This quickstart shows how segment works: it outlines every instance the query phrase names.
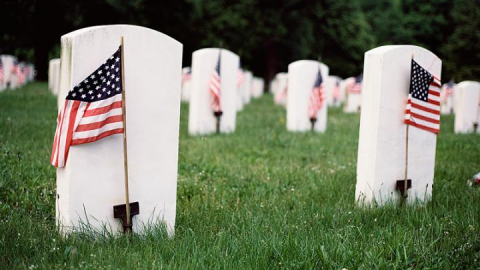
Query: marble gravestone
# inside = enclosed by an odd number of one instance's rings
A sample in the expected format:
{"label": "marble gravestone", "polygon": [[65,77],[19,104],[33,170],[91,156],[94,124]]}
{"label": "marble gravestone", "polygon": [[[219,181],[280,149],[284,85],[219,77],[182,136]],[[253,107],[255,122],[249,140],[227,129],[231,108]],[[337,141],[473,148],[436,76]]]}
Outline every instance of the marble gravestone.
{"label": "marble gravestone", "polygon": [[35,66],[32,64],[30,64],[28,65],[29,69],[29,76],[28,80],[31,81],[35,80],[36,70],[35,71]]}
{"label": "marble gravestone", "polygon": [[[448,84],[444,84],[441,89],[441,113],[445,115],[449,115],[449,114],[453,113],[454,107],[454,102],[455,88],[454,84],[450,90],[448,90]],[[448,92],[451,91],[451,93]]]}
{"label": "marble gravestone", "polygon": [[274,93],[274,100],[275,104],[285,106],[286,104],[287,99],[288,95],[288,73],[285,73],[281,72],[283,73],[278,73],[275,78],[276,82],[276,89]]}
{"label": "marble gravestone", "polygon": [[455,133],[473,133],[480,134],[480,82],[474,81],[464,81],[456,85],[455,92],[454,96],[458,96],[458,102],[455,117],[455,122],[454,127]]}
{"label": "marble gravestone", "polygon": [[[140,213],[132,218],[134,233],[142,233],[147,226],[160,223],[165,225],[168,233],[172,235],[174,231],[176,208],[176,194],[181,80],[182,44],[168,36],[151,29],[130,25],[110,25],[84,28],[67,34],[61,37],[61,55],[60,98],[64,99],[68,91],[88,76],[119,48],[121,35],[124,37],[124,62],[126,103],[130,202],[139,202]],[[62,232],[67,233],[87,222],[95,229],[119,233],[122,229],[120,220],[114,218],[113,205],[125,204],[123,134],[117,134],[95,142],[71,147],[65,167],[57,169],[57,185],[56,218]]]}
{"label": "marble gravestone", "polygon": [[258,98],[262,96],[264,89],[264,80],[258,77],[254,77],[253,80],[252,94],[251,94],[253,98]]}
{"label": "marble gravestone", "polygon": [[243,104],[246,105],[250,103],[251,99],[252,96],[251,96],[253,85],[253,75],[251,71],[246,70],[244,73],[244,83],[245,87],[243,88],[243,92],[242,96]]}
{"label": "marble gravestone", "polygon": [[[431,52],[420,47],[407,45],[396,46],[392,45],[375,48],[365,53],[364,72],[358,154],[357,169],[356,200],[358,204],[366,206],[375,204],[382,205],[390,201],[396,201],[402,197],[396,189],[396,181],[405,179],[406,151],[406,125],[404,121],[410,82],[412,55],[416,62],[436,77],[440,79],[442,61]],[[434,176],[436,144],[437,134],[409,125],[408,164],[408,179],[412,179],[412,186],[408,191],[407,202],[426,201],[431,197]]]}
{"label": "marble gravestone", "polygon": [[53,92],[53,64],[54,59],[52,59],[49,61],[48,70],[48,89]]}
{"label": "marble gravestone", "polygon": [[275,77],[271,79],[269,85],[269,89],[270,93],[275,94],[276,91],[277,81]]}
{"label": "marble gravestone", "polygon": [[2,61],[4,73],[4,79],[3,81],[4,89],[11,88],[15,88],[16,86],[16,79],[14,74],[13,73],[14,62],[17,61],[17,57],[10,55],[2,55],[0,56]]}
{"label": "marble gravestone", "polygon": [[[323,78],[328,78],[329,70],[328,66],[320,62],[311,60],[299,60],[288,65],[288,93],[286,106],[287,112],[286,122],[288,131],[295,131],[299,132],[311,130],[311,125],[309,113],[309,102],[314,84],[316,80],[319,68]],[[317,120],[314,126],[314,130],[317,132],[325,132],[327,127],[327,116],[328,106],[326,98],[317,114]]]}
{"label": "marble gravestone", "polygon": [[209,89],[209,84],[221,50],[221,68],[220,72],[221,82],[221,93],[220,97],[223,114],[220,121],[220,132],[223,133],[235,132],[237,105],[237,98],[243,98],[237,95],[237,81],[239,61],[239,57],[235,54],[225,49],[211,48],[196,50],[192,56],[192,89],[190,97],[189,116],[188,130],[190,135],[198,135],[216,133],[216,124],[217,120],[213,112],[211,105],[213,97]]}
{"label": "marble gravestone", "polygon": [[65,101],[65,96],[61,97],[60,97],[59,93],[60,85],[60,58],[56,58],[49,61],[49,76],[48,81],[49,79],[49,85],[51,85],[51,89],[52,93],[58,96],[57,99],[57,108],[59,108],[60,109],[63,105]]}
{"label": "marble gravestone", "polygon": [[343,111],[346,113],[356,113],[360,112],[362,101],[362,93],[358,93],[352,92],[352,89],[355,84],[355,79],[354,77],[350,77],[345,80],[345,85],[344,83],[346,99],[345,104]]}
{"label": "marble gravestone", "polygon": [[67,94],[66,91],[62,97],[60,94],[60,58],[56,58],[51,60],[50,61],[52,65],[52,77],[48,78],[49,82],[49,84],[51,79],[52,89],[52,93],[57,96],[57,107],[59,112],[65,102],[65,98]]}
{"label": "marble gravestone", "polygon": [[236,106],[237,112],[242,111],[244,107],[243,98],[243,94],[247,86],[245,82],[245,70],[243,70],[241,71],[243,75],[242,76],[243,78],[241,84],[238,84],[238,80],[237,83],[237,91]]}
{"label": "marble gravestone", "polygon": [[340,86],[341,78],[337,76],[327,76],[329,77],[325,79],[325,87],[327,102],[328,105],[334,107],[339,107],[341,103],[341,95]]}
{"label": "marble gravestone", "polygon": [[191,81],[191,69],[190,67],[186,67],[182,69],[182,89],[181,100],[185,102],[188,102],[190,97],[191,89],[192,86]]}

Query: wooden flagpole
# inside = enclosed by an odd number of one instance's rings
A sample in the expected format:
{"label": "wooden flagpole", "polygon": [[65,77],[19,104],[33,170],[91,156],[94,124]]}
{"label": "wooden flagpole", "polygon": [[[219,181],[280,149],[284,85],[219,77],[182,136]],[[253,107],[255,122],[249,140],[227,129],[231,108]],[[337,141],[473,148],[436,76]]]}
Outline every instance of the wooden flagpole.
{"label": "wooden flagpole", "polygon": [[403,197],[406,199],[408,197],[407,193],[408,187],[408,156],[409,132],[409,124],[407,124],[406,127],[406,142],[405,155],[406,153],[405,160],[405,176],[404,189],[404,193]]}
{"label": "wooden flagpole", "polygon": [[[407,124],[406,127],[406,135],[405,154],[405,173],[404,186],[404,190],[403,197],[405,201],[408,196],[407,192],[408,190],[408,158],[409,132],[409,124]],[[414,59],[414,55],[412,55],[412,60]]]}
{"label": "wooden flagpole", "polygon": [[131,219],[130,210],[129,193],[128,170],[128,166],[127,143],[127,139],[126,106],[125,83],[124,59],[124,37],[122,36],[120,37],[121,49],[121,73],[122,79],[121,77],[122,85],[122,104],[123,126],[124,130],[123,135],[124,170],[125,178],[125,189],[126,209],[126,213],[127,231],[131,231]]}

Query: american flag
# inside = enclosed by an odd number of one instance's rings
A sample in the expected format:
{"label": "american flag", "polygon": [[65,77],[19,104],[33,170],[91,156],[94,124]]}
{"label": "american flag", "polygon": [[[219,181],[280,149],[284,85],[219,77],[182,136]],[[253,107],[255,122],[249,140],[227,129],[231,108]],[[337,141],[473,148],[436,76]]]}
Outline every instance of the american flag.
{"label": "american flag", "polygon": [[0,82],[3,82],[4,80],[4,71],[2,59],[0,57]]}
{"label": "american flag", "polygon": [[26,71],[24,66],[22,66],[18,68],[17,79],[18,77],[18,84],[22,85],[25,81],[26,76],[25,71]]}
{"label": "american flag", "polygon": [[216,112],[220,112],[222,111],[221,106],[221,102],[220,98],[221,94],[221,77],[220,73],[221,65],[221,52],[220,50],[216,66],[212,74],[212,76],[209,85],[209,89],[213,97],[213,99],[211,105],[212,109]]}
{"label": "american flag", "polygon": [[51,164],[57,167],[64,167],[68,156],[70,146],[83,144],[93,142],[112,135],[124,132],[122,106],[122,97],[121,52],[119,48],[108,60],[81,82],[74,87],[67,95],[64,107],[58,116],[57,125],[52,151]]}
{"label": "american flag", "polygon": [[244,74],[241,63],[240,61],[239,65],[237,77],[237,87],[239,87],[243,84],[244,80]]}
{"label": "american flag", "polygon": [[282,103],[285,99],[287,95],[288,91],[288,81],[285,85],[284,89],[282,91],[278,97],[277,96],[276,102],[278,103]]}
{"label": "american flag", "polygon": [[405,118],[405,123],[430,132],[439,133],[440,125],[440,80],[423,68],[412,59],[410,87],[407,104]]}
{"label": "american flag", "polygon": [[309,114],[311,119],[315,119],[318,112],[322,107],[325,96],[323,85],[323,81],[320,69],[318,69],[318,70],[315,82],[311,92],[309,103]]}
{"label": "american flag", "polygon": [[18,84],[22,84],[22,71],[19,64],[17,60],[14,60],[14,61],[11,74],[15,76],[17,76],[17,80]]}
{"label": "american flag", "polygon": [[182,71],[181,83],[182,85],[187,81],[191,80],[191,68],[185,68],[183,72]]}
{"label": "american flag", "polygon": [[355,78],[355,82],[351,84],[350,83],[349,89],[349,93],[354,94],[361,94],[362,90],[362,85],[363,77],[364,76],[360,75],[356,77]]}

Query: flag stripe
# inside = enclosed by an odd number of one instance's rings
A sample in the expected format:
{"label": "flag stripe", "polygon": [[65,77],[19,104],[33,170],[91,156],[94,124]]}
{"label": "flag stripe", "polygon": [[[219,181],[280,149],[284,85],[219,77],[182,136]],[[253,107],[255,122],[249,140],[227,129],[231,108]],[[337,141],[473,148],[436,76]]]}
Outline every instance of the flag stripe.
{"label": "flag stripe", "polygon": [[111,116],[118,115],[122,115],[122,108],[116,108],[118,109],[113,109],[110,111],[106,113],[88,117],[83,117],[80,122],[79,125],[91,124],[92,123],[104,121],[107,118]]}
{"label": "flag stripe", "polygon": [[123,128],[123,122],[114,122],[105,125],[97,129],[93,130],[91,130],[76,132],[73,135],[73,139],[81,139],[91,137],[95,137],[99,136],[103,132],[115,129]]}
{"label": "flag stripe", "polygon": [[106,125],[112,123],[118,122],[122,122],[123,120],[123,116],[121,115],[114,115],[116,116],[111,116],[102,121],[88,124],[79,124],[75,132],[80,132],[93,130],[101,128]]}
{"label": "flag stripe", "polygon": [[109,136],[116,134],[120,134],[124,132],[124,129],[122,128],[117,128],[115,129],[109,130],[102,133],[97,136],[93,137],[89,137],[80,139],[76,139],[72,140],[72,144],[70,145],[76,145],[94,142]]}
{"label": "flag stripe", "polygon": [[114,109],[122,108],[122,103],[120,100],[109,105],[95,109],[90,109],[86,111],[85,112],[84,117],[89,117],[107,113],[108,112]]}

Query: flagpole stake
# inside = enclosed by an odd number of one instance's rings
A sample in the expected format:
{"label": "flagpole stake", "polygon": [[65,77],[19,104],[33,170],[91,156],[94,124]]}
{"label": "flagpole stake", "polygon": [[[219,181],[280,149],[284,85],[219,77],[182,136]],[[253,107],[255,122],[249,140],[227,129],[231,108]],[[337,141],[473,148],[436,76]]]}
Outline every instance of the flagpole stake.
{"label": "flagpole stake", "polygon": [[130,203],[129,194],[128,165],[127,142],[127,125],[126,121],[127,117],[126,110],[125,80],[124,61],[124,40],[123,36],[120,37],[121,51],[121,72],[122,94],[122,106],[123,126],[124,130],[123,135],[123,143],[124,165],[124,173],[125,195],[125,205],[118,205],[114,206],[114,217],[122,219],[123,232],[129,234],[131,233],[132,229],[132,216],[139,214],[139,203],[137,202]]}
{"label": "flagpole stake", "polygon": [[316,117],[312,117],[310,118],[311,126],[311,131],[313,132],[314,131],[314,127],[317,120],[317,118]]}
{"label": "flagpole stake", "polygon": [[219,134],[220,132],[220,125],[221,117],[223,113],[222,111],[216,111],[215,110],[214,115],[216,118],[216,133]]}
{"label": "flagpole stake", "polygon": [[408,191],[412,186],[412,180],[408,178],[408,152],[409,132],[409,126],[407,123],[406,128],[406,145],[405,143],[406,148],[405,153],[406,153],[405,160],[405,176],[403,180],[397,180],[396,183],[396,188],[400,193],[402,197],[402,205],[406,204],[406,203],[408,196]]}
{"label": "flagpole stake", "polygon": [[[407,200],[408,196],[408,189],[410,189],[412,185],[412,180],[408,178],[408,154],[409,146],[408,148],[409,142],[409,124],[406,124],[406,128],[405,153],[405,175],[403,180],[397,180],[396,185],[396,189],[400,191],[402,198],[402,205],[406,205]],[[414,59],[414,55],[412,53],[412,60]]]}

